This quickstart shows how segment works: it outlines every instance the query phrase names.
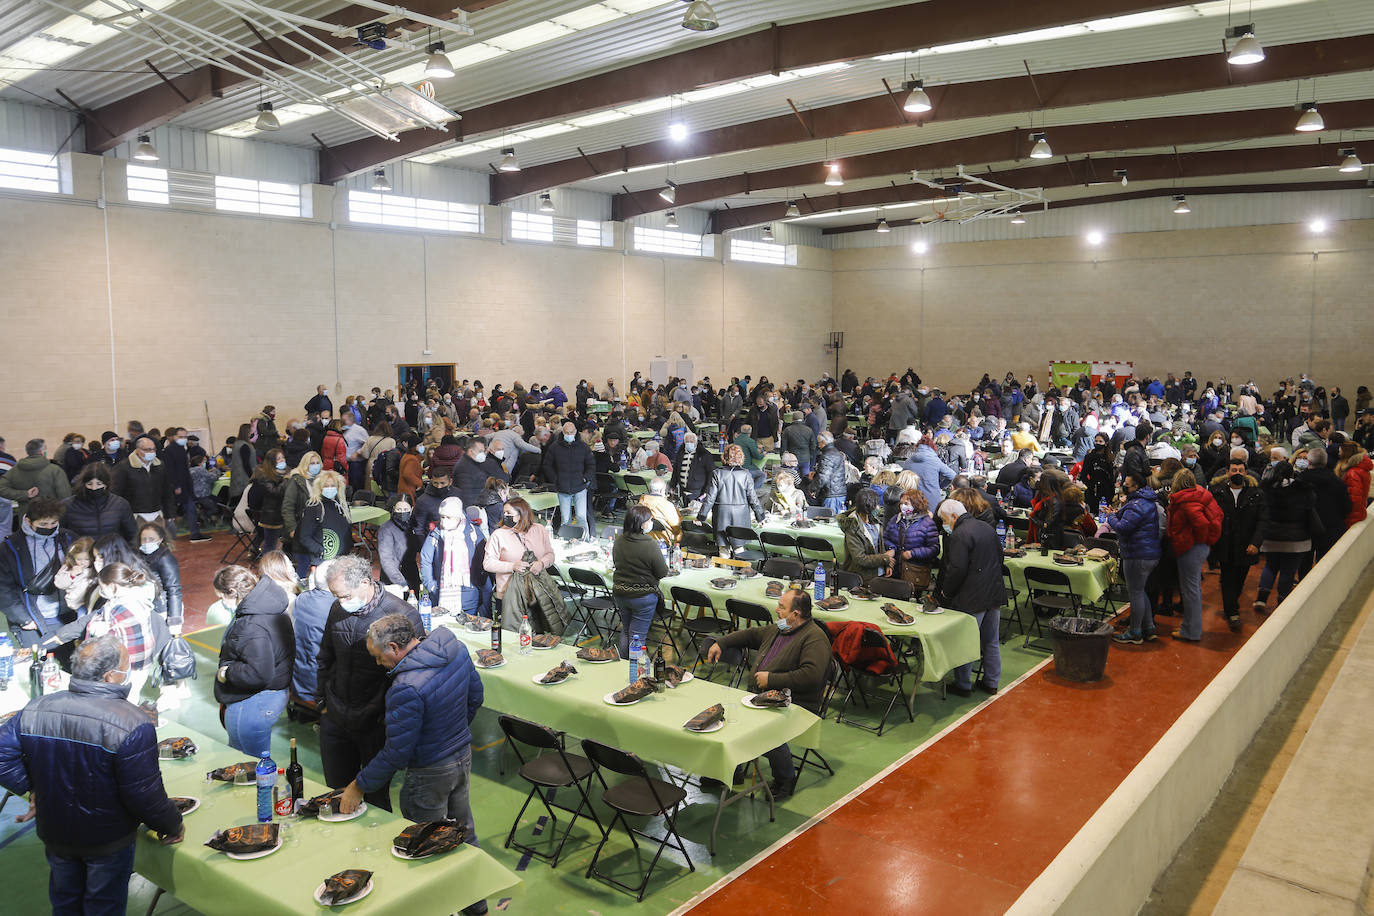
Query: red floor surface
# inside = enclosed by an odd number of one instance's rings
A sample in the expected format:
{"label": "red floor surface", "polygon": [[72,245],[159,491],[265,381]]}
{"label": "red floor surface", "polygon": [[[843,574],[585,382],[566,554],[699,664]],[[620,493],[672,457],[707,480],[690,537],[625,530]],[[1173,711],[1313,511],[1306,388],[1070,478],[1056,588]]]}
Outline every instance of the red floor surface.
{"label": "red floor surface", "polygon": [[1248,610],[1259,573],[1254,570],[1242,602],[1245,633],[1233,635],[1217,615],[1220,604],[1217,577],[1203,575],[1204,638],[1200,645],[1176,641],[1168,637],[1180,619],[1159,618],[1160,641],[1139,646],[1112,646],[1103,682],[1079,685],[1059,678],[1046,665],[917,756],[694,907],[693,914],[849,912],[976,915],[1002,913],[1050,862],[1243,643],[1258,622]]}

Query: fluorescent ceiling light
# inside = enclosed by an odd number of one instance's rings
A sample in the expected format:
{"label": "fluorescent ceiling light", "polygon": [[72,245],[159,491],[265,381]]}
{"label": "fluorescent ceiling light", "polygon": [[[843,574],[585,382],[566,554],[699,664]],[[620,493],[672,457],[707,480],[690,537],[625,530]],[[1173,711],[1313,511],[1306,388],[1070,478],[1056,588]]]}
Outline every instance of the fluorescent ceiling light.
{"label": "fluorescent ceiling light", "polygon": [[1014,225],[1024,225],[1027,221],[1023,213],[1019,211],[1015,211],[1012,215],[1010,222]]}
{"label": "fluorescent ceiling light", "polygon": [[149,135],[143,134],[138,136],[137,141],[137,145],[133,154],[134,159],[142,161],[159,161],[159,156],[155,148],[151,143]]}
{"label": "fluorescent ceiling light", "polygon": [[1324,130],[1324,120],[1318,111],[1316,102],[1302,103],[1302,113],[1294,129],[1299,132],[1314,132]]}
{"label": "fluorescent ceiling light", "polygon": [[774,242],[774,237],[771,225],[769,225],[764,227],[762,237],[762,241],[767,242]]}
{"label": "fluorescent ceiling light", "polygon": [[1187,201],[1186,196],[1177,194],[1174,198],[1175,205],[1172,212],[1179,215],[1185,215],[1191,213],[1191,209]]}
{"label": "fluorescent ceiling light", "polygon": [[670,95],[626,105],[620,106],[618,110],[629,115],[636,116],[653,113],[671,108],[673,104],[673,99]]}
{"label": "fluorescent ceiling light", "polygon": [[626,112],[616,109],[609,109],[570,119],[568,122],[578,128],[583,128],[595,126],[620,120],[630,117]]}
{"label": "fluorescent ceiling light", "polygon": [[541,194],[539,198],[539,211],[549,213],[555,212],[555,207],[552,201],[550,193],[546,192]]}
{"label": "fluorescent ceiling light", "polygon": [[1228,62],[1233,65],[1251,65],[1265,60],[1265,53],[1262,47],[1255,37],[1253,30],[1245,32],[1232,48],[1228,56]]}
{"label": "fluorescent ceiling light", "polygon": [[875,232],[885,234],[891,232],[891,228],[885,218],[880,217],[877,223]]}
{"label": "fluorescent ceiling light", "polygon": [[379,168],[374,171],[373,179],[370,190],[380,192],[391,192],[392,186],[387,177],[384,169]]}
{"label": "fluorescent ceiling light", "polygon": [[503,159],[497,169],[502,172],[520,172],[521,168],[517,159],[514,148],[507,147],[502,150]]}
{"label": "fluorescent ceiling light", "polygon": [[572,34],[572,29],[549,20],[497,36],[485,39],[486,43],[490,44],[504,51],[513,52]]}
{"label": "fluorescent ceiling light", "polygon": [[[80,8],[79,13],[68,15],[49,26],[4,48],[0,55],[0,80],[17,83],[39,71],[55,66],[122,33],[112,26],[90,21],[115,17],[121,22],[134,22],[139,18],[133,11],[124,17],[118,14],[129,8],[124,4],[117,5],[100,0],[96,0]],[[139,7],[155,11],[170,7],[177,0],[140,0]]]}
{"label": "fluorescent ceiling light", "polygon": [[423,75],[428,79],[443,79],[452,78],[455,74],[454,68],[448,57],[444,54],[445,46],[443,42],[435,42],[427,47],[428,58],[425,64]]}
{"label": "fluorescent ceiling light", "polygon": [[623,13],[612,7],[602,3],[598,3],[558,16],[552,17],[550,21],[571,30],[576,31],[591,28],[622,17]]}

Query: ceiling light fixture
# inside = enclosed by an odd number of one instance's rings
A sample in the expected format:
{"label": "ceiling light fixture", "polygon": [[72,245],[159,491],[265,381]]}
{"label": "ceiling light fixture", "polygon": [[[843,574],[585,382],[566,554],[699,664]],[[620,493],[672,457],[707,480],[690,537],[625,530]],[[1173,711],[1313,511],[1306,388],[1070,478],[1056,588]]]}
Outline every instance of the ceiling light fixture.
{"label": "ceiling light fixture", "polygon": [[763,242],[774,242],[774,237],[771,225],[764,226],[762,237]]}
{"label": "ceiling light fixture", "polygon": [[1295,131],[1304,132],[1313,132],[1320,131],[1325,129],[1324,121],[1318,110],[1316,101],[1304,103],[1297,107],[1303,112],[1295,126]]}
{"label": "ceiling light fixture", "polygon": [[678,229],[679,227],[675,211],[669,210],[666,215],[666,228],[671,229]]}
{"label": "ceiling light fixture", "polygon": [[913,78],[905,82],[903,88],[908,93],[903,110],[909,113],[922,113],[932,111],[933,105],[923,86],[923,80]]}
{"label": "ceiling light fixture", "polygon": [[1184,215],[1192,212],[1185,195],[1177,195],[1173,197],[1175,204],[1172,213],[1179,215]]}
{"label": "ceiling light fixture", "polygon": [[373,174],[373,180],[371,186],[371,191],[382,192],[388,192],[392,191],[392,186],[387,177],[384,169],[378,167]]}
{"label": "ceiling light fixture", "polygon": [[802,215],[797,204],[794,200],[790,200],[787,202],[786,217],[798,217]]}
{"label": "ceiling light fixture", "polygon": [[659,196],[664,200],[670,204],[675,204],[676,192],[678,185],[670,179],[668,179],[664,188],[659,192]]}
{"label": "ceiling light fixture", "polygon": [[1357,173],[1363,170],[1363,164],[1357,155],[1356,148],[1342,148],[1337,153],[1343,158],[1339,168],[1339,172],[1344,173]]}
{"label": "ceiling light fixture", "polygon": [[539,211],[546,213],[551,213],[555,212],[555,207],[551,197],[551,193],[546,192],[539,195]]}
{"label": "ceiling light fixture", "polygon": [[501,150],[503,158],[498,167],[499,172],[519,172],[521,169],[513,147],[508,147]]}
{"label": "ceiling light fixture", "polygon": [[1124,187],[1128,185],[1128,173],[1126,169],[1116,169],[1113,173],[1114,177],[1119,178],[1122,186]]}
{"label": "ceiling light fixture", "polygon": [[1226,38],[1240,38],[1232,47],[1228,55],[1228,63],[1241,66],[1251,65],[1263,61],[1265,57],[1265,52],[1255,36],[1253,23],[1227,29]]}
{"label": "ceiling light fixture", "polygon": [[924,240],[918,240],[912,244],[912,251],[918,255],[923,255],[927,253],[929,249],[928,243]]}
{"label": "ceiling light fixture", "polygon": [[149,135],[144,134],[137,136],[137,145],[132,158],[142,161],[159,161],[159,156],[155,148],[151,143]]}
{"label": "ceiling light fixture", "polygon": [[1021,211],[1018,210],[1013,212],[1010,221],[1012,225],[1024,225],[1027,221],[1024,215]]}
{"label": "ceiling light fixture", "polygon": [[273,104],[270,102],[262,102],[257,107],[259,114],[255,124],[256,131],[275,131],[280,129],[280,124],[278,119],[273,110]]}
{"label": "ceiling light fixture", "polygon": [[881,217],[878,220],[876,228],[876,232],[881,233],[890,233],[891,229],[885,218]]}
{"label": "ceiling light fixture", "polygon": [[455,75],[455,71],[450,60],[445,53],[445,46],[443,42],[435,42],[427,47],[428,57],[423,75],[428,79],[444,79],[451,78]]}
{"label": "ceiling light fixture", "polygon": [[711,31],[717,29],[719,25],[715,12],[709,3],[704,0],[692,0],[685,12],[681,27],[695,31]]}
{"label": "ceiling light fixture", "polygon": [[1311,232],[1318,234],[1324,233],[1327,228],[1327,223],[1324,219],[1316,218],[1309,222],[1308,227]]}
{"label": "ceiling light fixture", "polygon": [[840,169],[840,163],[837,161],[832,161],[828,166],[828,174],[824,182],[825,185],[833,187],[843,186],[844,182]]}
{"label": "ceiling light fixture", "polygon": [[1102,244],[1104,240],[1104,236],[1102,232],[1097,230],[1092,230],[1087,233],[1086,240],[1090,246],[1098,246]]}
{"label": "ceiling light fixture", "polygon": [[675,122],[669,125],[668,131],[670,139],[676,142],[682,142],[686,140],[689,134],[687,126],[680,122]]}
{"label": "ceiling light fixture", "polygon": [[1053,154],[1052,150],[1047,141],[1045,133],[1040,132],[1030,134],[1030,139],[1033,143],[1029,156],[1034,159],[1047,159],[1052,158]]}

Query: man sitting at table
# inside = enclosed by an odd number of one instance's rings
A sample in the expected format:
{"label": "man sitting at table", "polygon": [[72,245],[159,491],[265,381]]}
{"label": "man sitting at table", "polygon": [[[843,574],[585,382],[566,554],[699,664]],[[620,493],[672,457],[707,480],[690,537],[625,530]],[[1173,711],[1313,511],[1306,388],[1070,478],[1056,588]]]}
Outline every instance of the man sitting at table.
{"label": "man sitting at table", "polygon": [[715,466],[715,457],[709,452],[700,448],[698,436],[694,433],[688,432],[684,437],[683,449],[679,452],[672,476],[672,485],[677,489],[680,500],[684,505],[700,498],[706,489]]}
{"label": "man sitting at table", "polygon": [[[968,512],[964,504],[954,499],[946,499],[939,505],[937,514],[945,535],[937,599],[941,606],[969,614],[977,621],[980,631],[982,679],[977,687],[989,694],[997,694],[1000,676],[1000,610],[1007,600],[1002,575],[1003,553],[994,529]],[[955,683],[948,687],[949,691],[963,697],[972,696],[972,662],[955,669]]]}
{"label": "man sitting at table", "polygon": [[[777,623],[773,625],[749,627],[721,636],[708,650],[707,661],[713,664],[721,660],[722,650],[755,649],[755,661],[748,680],[750,692],[757,693],[766,690],[790,688],[795,703],[814,712],[818,710],[831,654],[830,640],[819,624],[812,619],[811,595],[799,589],[788,589],[779,599],[775,611]],[[790,748],[785,743],[766,753],[774,780],[770,788],[775,800],[791,796],[795,787],[796,775]],[[737,768],[736,776],[742,778],[744,768]]]}
{"label": "man sitting at table", "polygon": [[[440,627],[426,637],[406,615],[391,614],[372,621],[367,630],[367,651],[390,676],[385,698],[385,744],[345,788],[339,811],[345,815],[356,810],[367,792],[385,791],[397,770],[407,771],[399,793],[402,817],[417,823],[449,819],[467,824],[467,844],[479,847],[469,800],[471,760],[471,723],[484,699],[483,686],[466,648],[449,629]],[[480,900],[462,909],[463,914],[487,913],[487,902]]]}
{"label": "man sitting at table", "polygon": [[678,509],[667,497],[668,487],[666,478],[656,477],[649,481],[649,493],[641,495],[639,504],[649,509],[654,525],[651,535],[654,539],[668,546],[674,546],[681,541],[681,516]]}

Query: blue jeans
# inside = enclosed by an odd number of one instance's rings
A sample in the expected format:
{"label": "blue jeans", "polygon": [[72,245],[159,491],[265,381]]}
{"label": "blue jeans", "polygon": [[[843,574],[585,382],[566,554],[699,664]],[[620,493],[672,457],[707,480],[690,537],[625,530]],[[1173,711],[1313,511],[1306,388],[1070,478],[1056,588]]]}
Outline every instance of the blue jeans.
{"label": "blue jeans", "polygon": [[588,513],[587,490],[584,489],[576,493],[568,494],[561,492],[557,494],[560,514],[561,524],[565,525],[573,523],[573,513],[575,508],[577,523],[584,527],[584,540],[595,536],[595,525]]}
{"label": "blue jeans", "polygon": [[639,597],[617,596],[614,600],[622,621],[622,629],[619,639],[619,651],[622,658],[629,658],[629,643],[631,635],[639,635],[647,646],[647,635],[658,608],[660,599],[658,593],[650,593]]}
{"label": "blue jeans", "polygon": [[50,870],[49,895],[53,916],[124,916],[127,907],[128,887],[134,864],[135,844],[131,843],[125,848],[105,856],[83,857],[58,855],[48,851],[46,855]]}
{"label": "blue jeans", "polygon": [[183,504],[182,508],[183,516],[190,537],[198,537],[200,533],[196,501],[195,497],[188,491],[184,491],[182,496]]}
{"label": "blue jeans", "polygon": [[269,753],[273,725],[284,710],[287,700],[287,690],[265,690],[226,707],[225,722],[229,745],[258,759],[265,753]]}
{"label": "blue jeans", "polygon": [[1198,543],[1177,557],[1179,585],[1183,608],[1183,618],[1180,630],[1183,638],[1196,640],[1202,638],[1201,573],[1210,551],[1210,545]]}
{"label": "blue jeans", "polygon": [[1258,587],[1257,599],[1262,602],[1266,602],[1277,580],[1278,599],[1276,603],[1281,603],[1291,590],[1300,568],[1302,560],[1307,554],[1295,553],[1268,553],[1264,555],[1265,564],[1261,571]]}
{"label": "blue jeans", "polygon": [[810,461],[804,461],[798,460],[797,472],[803,477],[808,476],[811,472],[813,466]]}
{"label": "blue jeans", "polygon": [[1131,613],[1129,628],[1130,634],[1141,635],[1155,630],[1155,624],[1152,608],[1146,590],[1146,583],[1151,573],[1159,562],[1159,558],[1122,558],[1122,568],[1127,588]]}
{"label": "blue jeans", "polygon": [[823,501],[823,505],[837,514],[842,513],[845,509],[845,497],[826,497]]}
{"label": "blue jeans", "polygon": [[769,751],[765,755],[769,763],[772,775],[775,781],[789,784],[795,780],[796,776],[795,768],[790,747],[785,743]]}
{"label": "blue jeans", "polygon": [[[469,801],[469,788],[471,764],[471,748],[466,746],[452,757],[429,766],[408,768],[400,793],[400,805],[402,816],[411,821],[420,822],[450,819],[465,822],[468,828],[467,844],[480,848]],[[485,900],[478,900],[462,908],[464,914],[475,914],[488,912]]]}
{"label": "blue jeans", "polygon": [[[969,615],[974,617],[978,624],[980,635],[982,671],[982,683],[995,689],[999,684],[1001,666],[1000,655],[1000,633],[1001,615],[1000,610],[992,610]],[[972,686],[972,663],[957,667],[955,671],[955,682],[958,687],[969,690]]]}

